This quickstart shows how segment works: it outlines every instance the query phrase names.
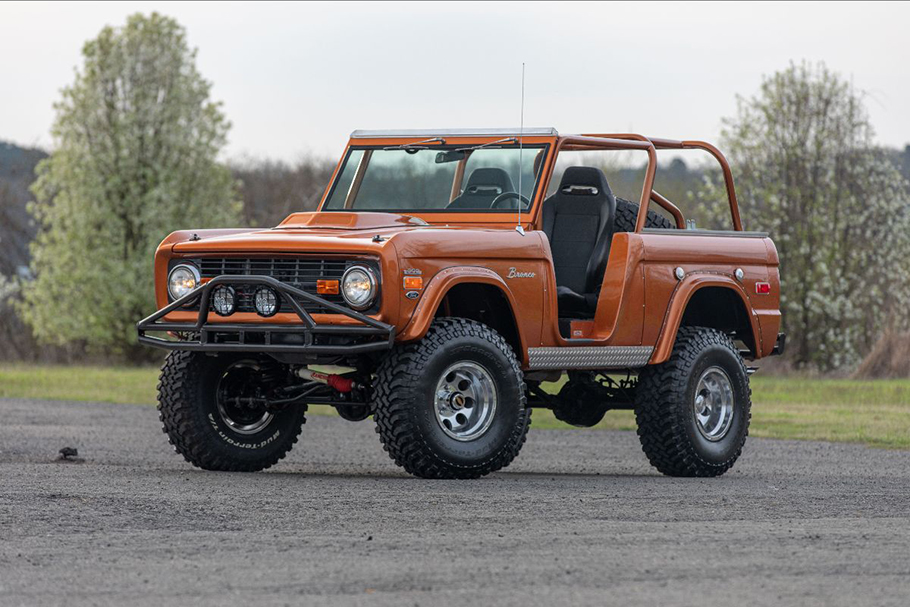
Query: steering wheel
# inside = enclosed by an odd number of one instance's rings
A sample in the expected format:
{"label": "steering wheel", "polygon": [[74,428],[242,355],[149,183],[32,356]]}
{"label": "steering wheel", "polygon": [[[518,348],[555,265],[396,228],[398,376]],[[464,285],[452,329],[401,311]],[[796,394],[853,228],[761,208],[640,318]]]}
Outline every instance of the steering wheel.
{"label": "steering wheel", "polygon": [[524,203],[522,208],[527,208],[530,204],[529,199],[524,196],[519,195],[517,192],[505,192],[495,197],[491,204],[490,209],[497,209],[501,208],[510,209],[517,209],[516,203],[512,202],[506,202],[512,199],[519,199]]}

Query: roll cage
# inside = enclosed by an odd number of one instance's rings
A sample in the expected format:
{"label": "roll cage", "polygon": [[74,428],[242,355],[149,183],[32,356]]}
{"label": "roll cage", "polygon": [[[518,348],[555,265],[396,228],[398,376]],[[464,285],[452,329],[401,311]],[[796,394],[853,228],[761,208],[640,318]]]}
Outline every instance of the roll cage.
{"label": "roll cage", "polygon": [[[538,223],[542,201],[546,196],[559,153],[565,151],[580,151],[637,150],[646,152],[648,157],[635,227],[636,232],[644,231],[649,205],[653,202],[670,214],[680,230],[686,227],[685,217],[678,206],[654,189],[657,166],[657,150],[701,150],[709,153],[721,166],[734,232],[743,230],[731,169],[725,157],[715,146],[703,141],[653,138],[631,133],[603,133],[572,135],[560,135],[553,129],[529,129],[521,131],[508,129],[475,130],[463,129],[428,131],[354,131],[320,203],[320,210],[325,210],[326,203],[339,177],[341,169],[351,150],[368,146],[406,146],[410,145],[426,147],[448,143],[461,146],[474,146],[488,144],[501,144],[504,139],[512,138],[528,145],[545,145],[544,158],[540,165],[539,175],[529,209],[522,211],[522,221],[530,226]],[[462,223],[507,224],[516,221],[516,211],[510,210],[501,212],[479,211],[443,211],[423,214],[420,210],[412,213],[431,223]],[[456,196],[464,179],[465,160],[461,160],[455,172],[450,199]]]}

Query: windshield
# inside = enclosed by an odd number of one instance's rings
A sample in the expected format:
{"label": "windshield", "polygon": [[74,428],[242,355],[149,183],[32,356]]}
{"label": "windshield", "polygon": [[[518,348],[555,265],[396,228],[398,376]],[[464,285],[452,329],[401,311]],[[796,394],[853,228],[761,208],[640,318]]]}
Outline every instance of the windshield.
{"label": "windshield", "polygon": [[517,209],[520,199],[522,207],[527,209],[536,189],[546,145],[525,146],[520,154],[518,146],[512,143],[508,145],[474,147],[433,145],[421,147],[383,148],[354,148],[349,151],[323,209],[364,211],[499,212]]}

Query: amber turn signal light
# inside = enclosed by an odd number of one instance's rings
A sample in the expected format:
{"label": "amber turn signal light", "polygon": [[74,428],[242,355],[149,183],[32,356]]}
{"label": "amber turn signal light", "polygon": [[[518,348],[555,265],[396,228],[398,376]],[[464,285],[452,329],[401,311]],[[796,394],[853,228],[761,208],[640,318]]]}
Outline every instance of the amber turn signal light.
{"label": "amber turn signal light", "polygon": [[339,294],[339,280],[317,280],[317,293],[325,295],[335,295]]}
{"label": "amber turn signal light", "polygon": [[422,289],[423,284],[422,277],[418,276],[405,276],[404,279],[404,289],[410,289],[408,290],[418,289]]}

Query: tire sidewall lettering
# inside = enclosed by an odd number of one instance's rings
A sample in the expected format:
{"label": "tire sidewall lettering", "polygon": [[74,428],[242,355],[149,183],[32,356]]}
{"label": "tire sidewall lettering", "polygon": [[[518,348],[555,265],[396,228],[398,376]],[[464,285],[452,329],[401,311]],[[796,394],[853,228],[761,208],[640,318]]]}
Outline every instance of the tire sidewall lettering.
{"label": "tire sidewall lettering", "polygon": [[254,442],[244,442],[234,439],[226,433],[231,431],[223,427],[216,418],[214,414],[209,413],[208,417],[210,425],[218,436],[226,443],[231,446],[243,449],[255,450],[264,448],[276,441],[280,436],[280,430],[276,430],[269,436],[260,441]]}
{"label": "tire sidewall lettering", "polygon": [[270,424],[254,435],[241,435],[235,432],[228,426],[224,422],[217,411],[215,392],[218,380],[226,367],[235,359],[231,357],[217,357],[218,364],[208,364],[199,377],[197,393],[199,413],[203,416],[205,426],[211,429],[212,434],[228,449],[239,449],[238,455],[243,458],[242,453],[247,453],[270,449],[276,447],[280,441],[282,428],[285,424],[283,412],[278,412]]}

